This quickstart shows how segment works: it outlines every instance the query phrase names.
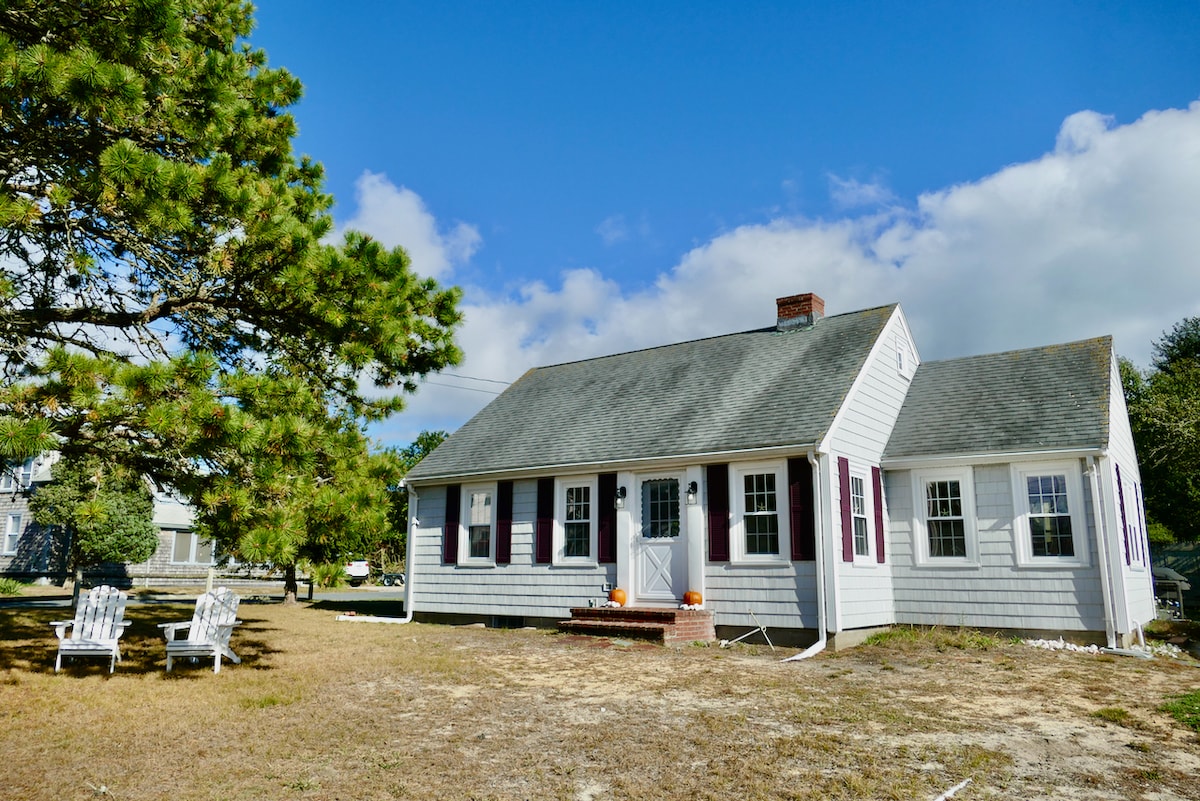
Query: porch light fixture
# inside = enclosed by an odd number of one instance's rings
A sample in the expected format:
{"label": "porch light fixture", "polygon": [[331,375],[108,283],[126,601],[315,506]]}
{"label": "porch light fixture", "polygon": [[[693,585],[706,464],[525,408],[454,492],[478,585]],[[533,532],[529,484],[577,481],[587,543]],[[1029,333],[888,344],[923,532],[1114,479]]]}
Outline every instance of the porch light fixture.
{"label": "porch light fixture", "polygon": [[617,509],[623,509],[625,506],[625,500],[627,492],[625,486],[619,486],[616,490],[614,498],[614,507]]}
{"label": "porch light fixture", "polygon": [[696,505],[698,494],[698,487],[697,482],[693,481],[688,484],[686,491],[686,503],[689,505]]}

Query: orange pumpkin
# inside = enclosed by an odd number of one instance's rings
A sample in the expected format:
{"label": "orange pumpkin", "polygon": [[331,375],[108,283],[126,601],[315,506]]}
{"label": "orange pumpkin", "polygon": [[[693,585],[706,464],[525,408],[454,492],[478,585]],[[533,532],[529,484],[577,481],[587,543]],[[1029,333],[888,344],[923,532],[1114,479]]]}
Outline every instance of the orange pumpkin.
{"label": "orange pumpkin", "polygon": [[626,592],[622,589],[618,588],[614,588],[609,593],[609,600],[610,600],[624,606],[626,602],[627,598]]}
{"label": "orange pumpkin", "polygon": [[683,597],[683,604],[691,606],[698,606],[702,604],[702,596],[700,592],[696,591],[686,591]]}

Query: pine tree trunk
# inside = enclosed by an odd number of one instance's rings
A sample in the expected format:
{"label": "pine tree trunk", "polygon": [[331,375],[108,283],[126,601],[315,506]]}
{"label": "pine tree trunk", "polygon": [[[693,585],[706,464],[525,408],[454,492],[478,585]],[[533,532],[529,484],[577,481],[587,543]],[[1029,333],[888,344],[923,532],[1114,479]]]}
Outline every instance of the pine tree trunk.
{"label": "pine tree trunk", "polygon": [[284,604],[293,604],[297,603],[298,589],[298,584],[296,574],[296,568],[294,564],[289,564],[285,570]]}

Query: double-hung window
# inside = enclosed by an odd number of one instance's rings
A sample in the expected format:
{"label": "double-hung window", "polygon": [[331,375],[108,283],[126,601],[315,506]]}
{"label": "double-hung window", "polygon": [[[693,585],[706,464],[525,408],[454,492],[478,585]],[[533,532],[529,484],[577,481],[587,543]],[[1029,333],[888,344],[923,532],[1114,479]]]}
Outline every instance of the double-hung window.
{"label": "double-hung window", "polygon": [[1049,463],[1030,465],[1016,465],[1013,469],[1014,508],[1014,525],[1019,563],[1026,566],[1082,565],[1087,563],[1086,523],[1082,513],[1082,485],[1079,465],[1070,463]]}
{"label": "double-hung window", "polygon": [[735,515],[731,531],[732,555],[734,561],[761,562],[785,560],[790,535],[788,521],[786,466],[772,463],[737,467],[731,470],[733,505]]}
{"label": "double-hung window", "polygon": [[7,517],[3,543],[3,553],[7,555],[11,555],[17,552],[19,542],[22,531],[22,514],[9,514]]}
{"label": "double-hung window", "polygon": [[201,539],[196,533],[188,531],[174,531],[173,538],[171,563],[176,564],[193,564],[209,566],[215,563],[213,544],[211,540]]}
{"label": "double-hung window", "polygon": [[914,474],[914,507],[917,513],[915,551],[918,563],[933,566],[972,566],[978,564],[978,546],[974,520],[975,513],[972,469],[922,471]]}
{"label": "double-hung window", "polygon": [[460,564],[495,564],[495,485],[464,487],[462,493],[462,518],[465,536],[460,538]]}
{"label": "double-hung window", "polygon": [[598,497],[597,481],[595,477],[557,479],[556,499],[555,562],[562,564],[594,565],[597,561]]}
{"label": "double-hung window", "polygon": [[850,498],[851,518],[853,530],[853,544],[855,557],[867,557],[871,556],[870,545],[866,483],[864,477],[853,474],[850,478]]}
{"label": "double-hung window", "polygon": [[33,464],[33,459],[31,458],[19,463],[6,463],[0,473],[0,491],[10,491],[27,489],[32,484]]}

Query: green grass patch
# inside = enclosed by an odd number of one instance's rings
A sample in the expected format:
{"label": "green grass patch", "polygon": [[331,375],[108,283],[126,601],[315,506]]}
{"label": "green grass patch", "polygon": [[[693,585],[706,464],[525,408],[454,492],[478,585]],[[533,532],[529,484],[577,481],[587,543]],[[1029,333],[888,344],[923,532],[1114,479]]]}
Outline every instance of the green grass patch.
{"label": "green grass patch", "polygon": [[1170,714],[1180,723],[1196,732],[1200,732],[1200,689],[1183,695],[1175,696],[1162,705],[1160,709]]}
{"label": "green grass patch", "polygon": [[864,640],[864,645],[869,646],[904,649],[933,648],[939,651],[954,649],[969,650],[993,650],[1008,644],[1008,640],[970,628],[949,628],[937,627],[927,628],[911,626],[898,626],[871,635]]}
{"label": "green grass patch", "polygon": [[1118,707],[1107,707],[1094,711],[1091,716],[1103,721],[1123,726],[1127,725],[1130,720],[1130,713],[1125,709]]}

